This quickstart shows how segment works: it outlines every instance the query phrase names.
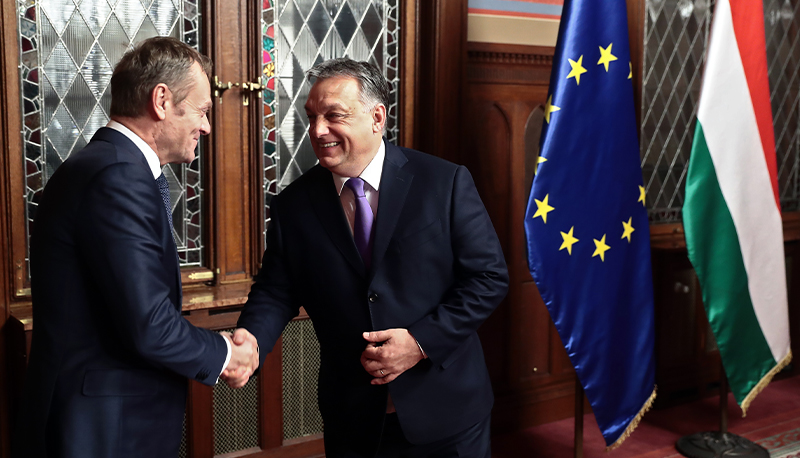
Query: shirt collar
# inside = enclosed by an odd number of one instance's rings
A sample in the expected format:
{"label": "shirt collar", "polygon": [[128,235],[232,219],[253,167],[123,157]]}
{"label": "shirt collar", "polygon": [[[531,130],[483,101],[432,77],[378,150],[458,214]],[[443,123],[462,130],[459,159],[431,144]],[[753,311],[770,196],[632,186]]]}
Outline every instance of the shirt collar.
{"label": "shirt collar", "polygon": [[112,120],[105,126],[123,134],[135,144],[143,154],[155,178],[161,175],[162,171],[159,158],[155,152],[142,138],[125,126],[117,121]]}
{"label": "shirt collar", "polygon": [[[382,174],[383,163],[385,158],[385,145],[382,139],[376,155],[360,175],[360,178],[376,191],[378,191]],[[335,184],[337,189],[337,193],[340,195],[345,184],[351,177],[344,177],[332,172]]]}

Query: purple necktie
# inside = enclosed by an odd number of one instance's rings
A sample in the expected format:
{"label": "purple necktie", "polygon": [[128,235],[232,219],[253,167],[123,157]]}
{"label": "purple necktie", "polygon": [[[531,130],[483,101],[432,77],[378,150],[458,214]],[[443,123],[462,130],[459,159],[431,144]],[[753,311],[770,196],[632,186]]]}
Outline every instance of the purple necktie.
{"label": "purple necktie", "polygon": [[358,177],[348,179],[345,185],[352,190],[355,196],[355,200],[356,208],[353,227],[353,234],[355,243],[367,268],[370,269],[371,257],[371,233],[374,217],[372,210],[366,198],[364,190],[364,181]]}

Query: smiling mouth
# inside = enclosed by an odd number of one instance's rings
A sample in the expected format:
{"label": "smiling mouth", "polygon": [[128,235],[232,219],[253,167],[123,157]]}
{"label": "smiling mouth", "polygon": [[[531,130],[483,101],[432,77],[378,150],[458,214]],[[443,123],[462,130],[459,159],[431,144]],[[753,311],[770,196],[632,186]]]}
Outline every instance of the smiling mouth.
{"label": "smiling mouth", "polygon": [[320,146],[324,148],[327,148],[336,146],[340,144],[339,142],[331,142],[327,143],[321,143]]}

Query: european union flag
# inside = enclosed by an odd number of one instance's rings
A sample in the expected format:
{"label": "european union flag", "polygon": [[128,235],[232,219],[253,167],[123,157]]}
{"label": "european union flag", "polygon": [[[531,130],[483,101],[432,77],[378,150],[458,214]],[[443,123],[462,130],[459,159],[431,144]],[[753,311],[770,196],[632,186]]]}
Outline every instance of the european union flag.
{"label": "european union flag", "polygon": [[654,314],[648,221],[642,177],[634,102],[625,0],[566,0],[564,4],[546,106],[538,169],[532,185],[525,220],[529,267],[582,384],[607,445],[613,449],[628,436],[655,398],[654,367]]}

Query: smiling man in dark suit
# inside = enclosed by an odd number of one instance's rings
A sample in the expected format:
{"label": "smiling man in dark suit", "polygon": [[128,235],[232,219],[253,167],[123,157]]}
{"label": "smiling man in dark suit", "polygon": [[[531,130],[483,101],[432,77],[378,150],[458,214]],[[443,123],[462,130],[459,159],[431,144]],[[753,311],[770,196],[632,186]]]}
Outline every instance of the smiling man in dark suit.
{"label": "smiling man in dark suit", "polygon": [[111,122],[95,134],[91,142],[64,162],[47,183],[37,211],[31,242],[31,265],[34,331],[20,434],[16,435],[14,457],[177,457],[179,448],[189,378],[211,386],[223,372],[238,377],[247,377],[258,364],[256,348],[247,343],[233,347],[228,337],[195,327],[181,316],[181,285],[179,264],[172,233],[169,189],[161,169],[167,163],[191,163],[199,137],[211,131],[207,115],[212,103],[208,78],[210,61],[188,46],[172,38],[148,39],[122,57],[111,78]]}
{"label": "smiling man in dark suit", "polygon": [[313,84],[305,104],[311,142],[319,163],[272,199],[266,249],[261,268],[240,319],[234,341],[243,341],[246,330],[253,334],[262,348],[271,350],[286,324],[304,307],[313,323],[320,345],[319,404],[324,424],[325,449],[328,457],[353,456],[449,456],[490,457],[489,426],[493,395],[477,330],[505,296],[508,283],[507,269],[497,236],[467,169],[444,160],[392,144],[383,139],[389,102],[389,85],[378,69],[365,62],[340,59],[320,63],[308,72]]}

